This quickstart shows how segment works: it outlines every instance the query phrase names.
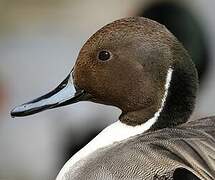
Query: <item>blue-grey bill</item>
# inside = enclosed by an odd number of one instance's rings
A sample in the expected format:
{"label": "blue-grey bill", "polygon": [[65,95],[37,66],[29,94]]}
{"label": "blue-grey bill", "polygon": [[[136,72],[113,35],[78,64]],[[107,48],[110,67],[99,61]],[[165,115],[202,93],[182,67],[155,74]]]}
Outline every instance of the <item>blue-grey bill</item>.
{"label": "blue-grey bill", "polygon": [[33,100],[29,102],[16,107],[11,111],[11,116],[14,117],[19,117],[31,115],[45,110],[63,106],[77,102],[81,100],[85,93],[85,91],[75,87],[72,78],[70,78],[70,74],[59,86],[52,91],[45,95]]}

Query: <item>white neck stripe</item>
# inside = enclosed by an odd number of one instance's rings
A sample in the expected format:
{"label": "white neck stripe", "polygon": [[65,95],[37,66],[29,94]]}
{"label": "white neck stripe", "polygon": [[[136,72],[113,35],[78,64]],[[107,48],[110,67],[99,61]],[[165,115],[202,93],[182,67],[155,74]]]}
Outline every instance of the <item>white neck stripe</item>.
{"label": "white neck stripe", "polygon": [[160,114],[162,111],[165,105],[166,100],[168,93],[168,91],[172,77],[173,69],[170,67],[168,70],[168,71],[166,79],[165,88],[164,96],[163,96],[160,109],[156,112],[154,116],[156,119],[157,120],[160,115]]}
{"label": "white neck stripe", "polygon": [[144,124],[136,126],[129,126],[125,124],[120,121],[118,121],[108,126],[83,148],[70,158],[61,170],[56,179],[57,180],[66,180],[64,176],[72,168],[75,163],[84,158],[93,152],[99,149],[120,141],[127,139],[134,136],[142,133],[148,130],[152,127],[153,124],[155,124],[159,116],[163,109],[167,97],[173,70],[174,69],[170,68],[169,67],[166,79],[164,96],[163,96],[160,109],[155,113],[153,117],[144,123]]}

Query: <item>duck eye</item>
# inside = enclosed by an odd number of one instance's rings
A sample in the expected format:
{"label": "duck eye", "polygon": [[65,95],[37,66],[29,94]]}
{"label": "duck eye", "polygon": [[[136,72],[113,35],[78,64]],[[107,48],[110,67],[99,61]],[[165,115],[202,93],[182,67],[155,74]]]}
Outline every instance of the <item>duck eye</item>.
{"label": "duck eye", "polygon": [[110,52],[103,50],[104,51],[100,51],[98,55],[99,60],[104,61],[109,60],[111,56]]}

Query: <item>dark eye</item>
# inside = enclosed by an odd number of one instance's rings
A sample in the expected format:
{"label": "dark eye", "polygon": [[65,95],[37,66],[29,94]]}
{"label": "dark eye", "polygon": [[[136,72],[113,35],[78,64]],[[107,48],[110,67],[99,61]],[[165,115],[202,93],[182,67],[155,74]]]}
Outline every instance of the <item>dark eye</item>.
{"label": "dark eye", "polygon": [[111,56],[110,52],[103,50],[104,51],[100,51],[98,55],[98,59],[102,61],[105,61],[110,59],[111,57]]}

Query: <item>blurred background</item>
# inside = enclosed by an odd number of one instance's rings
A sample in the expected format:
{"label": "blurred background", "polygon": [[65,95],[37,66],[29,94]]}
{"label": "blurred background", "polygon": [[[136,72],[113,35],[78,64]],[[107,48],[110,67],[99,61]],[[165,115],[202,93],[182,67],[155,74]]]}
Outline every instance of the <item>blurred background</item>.
{"label": "blurred background", "polygon": [[83,102],[70,106],[49,111],[23,118],[12,119],[9,114],[12,107],[21,103],[28,101],[45,93],[52,89],[67,76],[73,66],[81,46],[93,33],[106,24],[119,18],[131,16],[142,16],[151,18],[164,24],[175,34],[188,50],[198,69],[201,85],[196,107],[193,118],[207,116],[215,114],[215,29],[214,12],[215,0],[174,0],[107,0],[92,0],[88,1],[80,0],[0,0],[0,180],[50,180],[54,179],[63,165],[73,154],[90,140],[107,125],[117,120],[120,112],[117,108]]}

